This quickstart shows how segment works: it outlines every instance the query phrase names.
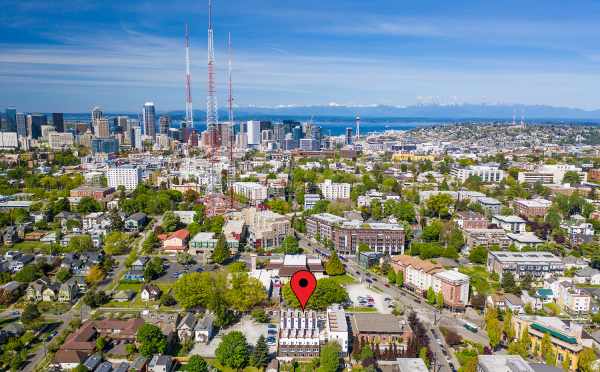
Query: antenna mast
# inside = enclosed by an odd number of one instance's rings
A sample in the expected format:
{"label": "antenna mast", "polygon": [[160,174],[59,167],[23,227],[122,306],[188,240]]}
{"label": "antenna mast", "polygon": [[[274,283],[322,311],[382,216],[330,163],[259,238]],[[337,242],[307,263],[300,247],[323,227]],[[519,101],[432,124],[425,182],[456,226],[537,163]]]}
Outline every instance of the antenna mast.
{"label": "antenna mast", "polygon": [[186,79],[186,112],[185,125],[189,128],[193,128],[193,111],[192,107],[191,84],[190,59],[190,50],[189,31],[189,27],[186,22],[185,29],[185,45]]}
{"label": "antenna mast", "polygon": [[228,182],[230,202],[230,206],[233,210],[234,206],[233,183],[236,172],[234,159],[233,158],[234,133],[235,124],[234,126],[233,106],[232,83],[232,60],[231,37],[231,32],[228,35],[228,104],[229,134],[229,150],[230,172],[228,176]]}

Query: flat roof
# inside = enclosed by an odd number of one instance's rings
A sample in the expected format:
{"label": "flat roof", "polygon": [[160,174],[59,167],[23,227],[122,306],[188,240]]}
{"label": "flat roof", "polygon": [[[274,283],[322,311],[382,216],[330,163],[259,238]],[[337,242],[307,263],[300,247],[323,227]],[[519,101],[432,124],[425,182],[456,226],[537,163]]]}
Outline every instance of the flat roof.
{"label": "flat roof", "polygon": [[508,233],[507,236],[512,240],[516,241],[520,243],[531,244],[540,244],[544,242],[544,241],[539,238],[533,233],[522,233],[518,234],[512,233]]}
{"label": "flat roof", "polygon": [[356,332],[363,332],[367,333],[371,332],[384,333],[403,333],[403,328],[401,324],[401,320],[391,314],[367,313],[355,313],[352,315],[353,319],[353,326]]}
{"label": "flat roof", "polygon": [[478,365],[479,369],[485,372],[512,372],[516,371],[523,372],[532,372],[534,371],[522,357],[517,355],[478,355]]}
{"label": "flat roof", "polygon": [[505,215],[494,215],[493,218],[503,222],[510,223],[526,223],[526,221],[520,217],[515,215],[503,216]]}
{"label": "flat roof", "polygon": [[527,261],[531,262],[548,263],[562,263],[562,259],[549,252],[522,252],[500,251],[490,251],[489,254],[494,257],[501,262],[522,262]]}

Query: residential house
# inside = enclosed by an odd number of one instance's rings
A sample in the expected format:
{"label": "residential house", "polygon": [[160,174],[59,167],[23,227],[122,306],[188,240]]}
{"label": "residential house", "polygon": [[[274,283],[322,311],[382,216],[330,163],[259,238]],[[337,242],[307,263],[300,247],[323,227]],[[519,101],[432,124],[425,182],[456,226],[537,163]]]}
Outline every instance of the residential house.
{"label": "residential house", "polygon": [[58,300],[58,297],[60,288],[60,284],[58,283],[50,283],[50,284],[46,286],[47,287],[43,289],[42,294],[42,301],[49,302],[54,302]]}
{"label": "residential house", "polygon": [[154,325],[160,328],[162,332],[167,337],[169,344],[177,334],[177,327],[179,320],[179,313],[165,312],[153,311],[145,310],[141,312],[142,319],[146,322]]}
{"label": "residential house", "polygon": [[10,261],[9,268],[11,272],[15,273],[21,271],[26,265],[34,261],[34,256],[32,255],[27,254],[23,254]]}
{"label": "residential house", "polygon": [[141,299],[144,301],[155,301],[159,300],[162,294],[162,290],[157,286],[152,284],[145,284],[142,288],[141,292],[140,293]]}
{"label": "residential house", "polygon": [[480,213],[472,211],[460,211],[455,213],[455,221],[457,225],[461,230],[472,229],[486,229],[489,223],[486,217]]}
{"label": "residential house", "polygon": [[211,258],[218,241],[215,233],[211,232],[199,232],[190,240],[189,247],[190,247],[189,252],[191,254],[198,257],[200,261],[206,264],[207,263],[211,262]]}
{"label": "residential house", "polygon": [[124,226],[127,231],[142,231],[148,223],[148,219],[147,215],[141,212],[130,215],[124,222]]}
{"label": "residential house", "polygon": [[140,256],[133,262],[129,270],[124,274],[124,280],[131,281],[140,282],[144,281],[145,277],[145,268],[147,263],[149,262],[150,258],[146,256]]}
{"label": "residential house", "polygon": [[585,314],[589,313],[591,306],[591,297],[589,293],[581,288],[578,287],[569,280],[558,281],[558,285],[555,286],[557,295],[556,302],[561,308],[572,314]]}
{"label": "residential house", "polygon": [[212,315],[207,313],[201,319],[197,319],[195,315],[191,313],[187,313],[181,320],[177,326],[177,333],[180,340],[187,340],[191,339],[199,343],[208,344],[213,336],[213,323],[214,321]]}
{"label": "residential house", "polygon": [[25,298],[29,301],[36,302],[42,301],[43,297],[43,291],[51,284],[50,279],[46,277],[42,277],[29,284],[26,290]]}
{"label": "residential house", "polygon": [[503,296],[506,309],[510,310],[513,314],[519,314],[523,312],[524,310],[524,305],[521,299],[517,296],[513,294],[509,293],[510,294],[504,294]]}
{"label": "residential house", "polygon": [[58,291],[58,301],[61,302],[73,302],[73,301],[79,292],[79,287],[75,279],[71,278],[65,282],[60,285],[60,289]]}
{"label": "residential house", "polygon": [[593,241],[594,233],[594,229],[592,224],[585,221],[585,218],[579,215],[573,215],[571,219],[560,224],[561,228],[567,231],[567,235],[570,243],[574,246]]}
{"label": "residential house", "polygon": [[135,297],[135,292],[131,290],[119,290],[112,296],[112,300],[116,302],[128,302]]}
{"label": "residential house", "polygon": [[188,246],[189,234],[187,229],[181,229],[169,234],[160,234],[159,238],[162,242],[162,248],[163,252],[167,253],[174,254],[186,251]]}
{"label": "residential house", "polygon": [[171,372],[173,369],[175,363],[172,357],[167,355],[154,355],[148,364],[148,372]]}
{"label": "residential house", "polygon": [[57,351],[51,364],[54,367],[59,368],[66,371],[71,370],[77,367],[85,361],[88,356],[88,352],[77,350],[65,350],[61,349]]}

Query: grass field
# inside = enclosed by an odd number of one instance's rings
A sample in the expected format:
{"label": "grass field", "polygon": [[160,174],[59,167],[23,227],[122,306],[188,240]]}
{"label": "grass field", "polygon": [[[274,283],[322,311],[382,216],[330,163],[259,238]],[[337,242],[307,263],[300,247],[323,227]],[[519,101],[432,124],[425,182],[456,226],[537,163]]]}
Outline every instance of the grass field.
{"label": "grass field", "polygon": [[50,248],[50,244],[37,241],[21,241],[23,242],[16,243],[12,246],[7,248],[6,250],[15,250],[28,253],[36,252],[41,251],[46,252]]}
{"label": "grass field", "polygon": [[329,278],[334,280],[339,283],[337,284],[344,285],[353,284],[357,282],[358,281],[348,274],[343,274],[345,275],[333,276],[329,277]]}
{"label": "grass field", "polygon": [[[231,368],[222,366],[217,360],[213,360],[207,359],[207,362],[214,367],[223,372],[236,372],[240,370],[238,370]],[[240,371],[244,372],[257,372],[261,371],[257,368],[253,367],[247,367]]]}
{"label": "grass field", "polygon": [[350,307],[346,309],[346,312],[353,313],[372,313],[377,312],[377,309],[374,307]]}

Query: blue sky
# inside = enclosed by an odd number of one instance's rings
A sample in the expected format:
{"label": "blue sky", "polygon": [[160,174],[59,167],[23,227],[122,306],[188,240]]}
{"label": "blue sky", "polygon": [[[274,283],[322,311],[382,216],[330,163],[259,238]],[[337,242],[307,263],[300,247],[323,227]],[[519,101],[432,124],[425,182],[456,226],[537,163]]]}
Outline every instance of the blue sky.
{"label": "blue sky", "polygon": [[[306,0],[214,0],[214,19],[219,105],[225,104],[226,56],[227,33],[231,31],[234,50],[234,92],[237,106],[249,105],[370,104],[410,105],[422,102],[517,103],[599,108],[600,66],[600,1],[508,1]],[[195,109],[205,109],[207,1],[63,0],[0,0],[0,108],[15,104],[20,111],[46,111],[83,112],[98,104],[108,111],[138,111],[145,101],[154,101],[159,111],[184,108],[184,66],[183,32],[186,21],[191,26],[193,98]]]}

